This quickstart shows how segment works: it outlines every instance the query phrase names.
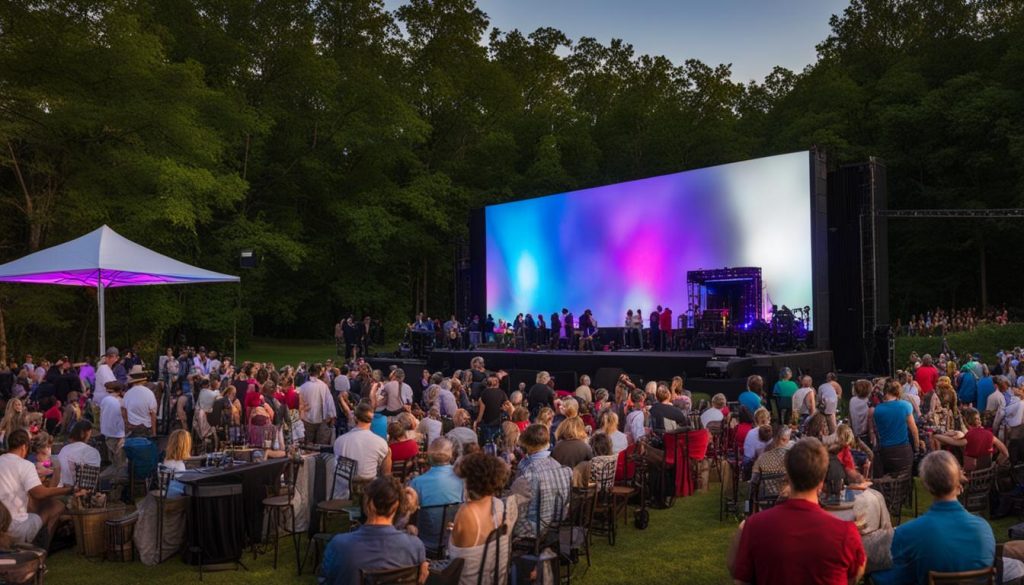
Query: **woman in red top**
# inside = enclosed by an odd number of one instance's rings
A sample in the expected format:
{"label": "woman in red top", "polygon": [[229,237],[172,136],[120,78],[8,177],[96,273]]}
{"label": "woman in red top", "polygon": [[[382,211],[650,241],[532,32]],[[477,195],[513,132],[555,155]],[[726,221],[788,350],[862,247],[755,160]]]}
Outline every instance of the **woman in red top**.
{"label": "woman in red top", "polygon": [[942,434],[933,434],[931,441],[932,450],[936,450],[948,446],[963,447],[964,451],[963,463],[964,471],[969,472],[979,468],[986,468],[991,464],[994,451],[998,450],[1001,457],[1005,459],[1009,457],[1007,448],[989,429],[982,427],[979,411],[973,408],[964,409],[964,418],[968,426],[968,430],[966,434],[956,431],[948,431]]}
{"label": "woman in red top", "polygon": [[294,385],[294,379],[290,376],[286,376],[283,380],[281,385],[275,395],[276,399],[286,405],[291,410],[298,410],[299,398],[298,393]]}
{"label": "woman in red top", "polygon": [[391,453],[392,463],[404,461],[411,459],[417,456],[419,452],[419,446],[416,440],[406,438],[407,431],[405,427],[402,423],[396,421],[389,424],[387,428],[388,432],[389,446]]}

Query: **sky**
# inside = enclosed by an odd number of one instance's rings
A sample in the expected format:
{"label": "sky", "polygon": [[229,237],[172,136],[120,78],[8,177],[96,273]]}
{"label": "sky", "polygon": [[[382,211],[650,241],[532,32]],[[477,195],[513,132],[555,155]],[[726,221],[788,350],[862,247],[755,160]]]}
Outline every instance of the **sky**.
{"label": "sky", "polygon": [[[620,38],[632,45],[638,54],[665,55],[678,65],[690,58],[697,58],[712,66],[731,62],[734,81],[762,80],[776,64],[798,72],[816,60],[815,45],[826,38],[829,32],[828,22],[830,15],[842,12],[850,0],[477,0],[478,5],[490,18],[491,26],[504,30],[518,29],[527,33],[543,26],[558,28],[574,41],[584,36],[594,37],[606,45],[612,38]],[[392,10],[403,4],[403,0],[385,0],[387,7]]]}

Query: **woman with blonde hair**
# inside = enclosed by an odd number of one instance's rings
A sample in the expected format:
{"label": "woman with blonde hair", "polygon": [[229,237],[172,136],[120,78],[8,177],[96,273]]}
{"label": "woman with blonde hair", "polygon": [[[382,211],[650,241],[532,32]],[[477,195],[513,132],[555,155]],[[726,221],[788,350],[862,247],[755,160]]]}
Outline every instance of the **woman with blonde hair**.
{"label": "woman with blonde hair", "polygon": [[[168,439],[165,456],[162,467],[173,471],[175,478],[186,471],[185,461],[191,456],[192,442],[190,433],[183,429],[177,429],[171,433]],[[173,478],[168,488],[168,496],[184,496],[184,485]]]}
{"label": "woman with blonde hair", "polygon": [[497,440],[497,456],[510,465],[514,464],[522,455],[519,447],[520,427],[514,422],[506,421],[502,423],[500,435]]}
{"label": "woman with blonde hair", "polygon": [[928,418],[937,426],[944,426],[948,429],[953,428],[955,420],[959,413],[957,394],[952,384],[950,376],[941,376],[938,380],[935,389],[929,396]]}
{"label": "woman with blonde hair", "polygon": [[835,455],[844,468],[848,484],[860,484],[870,475],[870,464],[872,453],[871,449],[857,438],[851,427],[846,424],[840,424],[837,428],[835,433],[836,441],[829,446],[829,451]]}
{"label": "woman with blonde hair", "polygon": [[618,425],[618,416],[614,411],[606,410],[598,417],[600,429],[596,434],[602,433],[607,435],[612,445],[612,454],[617,455],[628,447],[628,439],[625,433],[619,430]]}
{"label": "woman with blonde hair", "polygon": [[590,460],[593,456],[592,449],[586,441],[587,435],[583,422],[578,416],[566,419],[560,423],[556,432],[556,443],[551,452],[551,458],[566,467],[573,468],[581,462]]}
{"label": "woman with blonde hair", "polygon": [[22,401],[16,397],[8,401],[3,419],[0,422],[0,443],[6,443],[7,438],[14,431],[20,429],[28,430],[29,426],[28,419],[28,414]]}

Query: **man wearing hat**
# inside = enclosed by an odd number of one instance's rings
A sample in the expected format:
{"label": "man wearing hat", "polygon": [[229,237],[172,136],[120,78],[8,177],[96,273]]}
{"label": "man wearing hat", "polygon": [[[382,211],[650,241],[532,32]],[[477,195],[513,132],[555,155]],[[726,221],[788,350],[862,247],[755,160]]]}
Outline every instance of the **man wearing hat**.
{"label": "man wearing hat", "polygon": [[124,443],[125,435],[125,422],[122,413],[122,395],[124,388],[120,382],[114,380],[106,383],[105,388],[106,396],[100,404],[100,432],[104,438],[113,468],[119,472],[125,465]]}
{"label": "man wearing hat", "polygon": [[95,404],[102,405],[102,401],[107,396],[106,387],[107,383],[117,381],[112,368],[119,361],[120,357],[118,348],[111,346],[107,350],[101,360],[100,364],[96,370],[95,377],[95,388],[93,396],[93,401]]}
{"label": "man wearing hat", "polygon": [[145,384],[148,380],[148,373],[144,371],[142,365],[134,365],[128,375],[128,382],[129,388],[124,396],[121,409],[125,424],[125,430],[128,436],[154,436],[156,431],[157,401],[154,392]]}

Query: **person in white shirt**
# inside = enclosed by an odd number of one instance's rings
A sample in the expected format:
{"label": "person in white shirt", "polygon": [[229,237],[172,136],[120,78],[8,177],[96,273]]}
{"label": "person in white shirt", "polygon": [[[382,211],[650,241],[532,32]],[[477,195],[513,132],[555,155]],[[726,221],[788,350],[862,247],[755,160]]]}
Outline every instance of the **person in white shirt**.
{"label": "person in white shirt", "polygon": [[304,427],[304,435],[309,442],[316,442],[321,425],[325,424],[332,425],[336,416],[333,399],[326,384],[319,379],[322,368],[321,364],[313,364],[309,369],[309,379],[299,387],[299,415]]}
{"label": "person in white shirt", "polygon": [[829,423],[829,433],[835,432],[837,425],[837,415],[840,392],[836,389],[838,385],[836,373],[830,372],[826,375],[826,381],[818,387],[818,399],[822,405],[822,411]]}
{"label": "person in white shirt", "polygon": [[644,403],[646,395],[644,391],[638,389],[633,391],[631,398],[633,403],[632,410],[626,415],[625,428],[628,441],[632,444],[646,436],[645,419],[645,410]]}
{"label": "person in white shirt", "polygon": [[218,359],[218,355],[216,351],[212,350],[209,353],[209,359],[208,363],[209,375],[211,378],[220,376],[220,369],[222,364],[221,360]]}
{"label": "person in white shirt", "polygon": [[715,422],[720,422],[724,420],[724,415],[722,411],[727,405],[727,400],[724,394],[719,393],[713,396],[711,402],[711,406],[701,413],[700,419],[702,428],[708,428],[708,425]]}
{"label": "person in white shirt", "polygon": [[436,438],[440,437],[443,431],[443,425],[440,419],[440,412],[438,407],[432,407],[424,418],[419,421],[416,431],[425,437],[425,444],[430,445]]}
{"label": "person in white shirt", "polygon": [[100,404],[100,433],[104,438],[112,465],[117,472],[124,467],[126,463],[124,449],[125,430],[121,395],[123,391],[123,385],[116,381],[106,384],[107,395]]}
{"label": "person in white shirt", "polygon": [[106,389],[106,384],[117,380],[112,368],[120,359],[118,348],[112,346],[108,348],[105,354],[96,370],[95,377],[95,387],[92,399],[95,404],[101,404],[107,394]]}
{"label": "person in white shirt", "polygon": [[996,376],[994,379],[995,387],[995,391],[989,394],[984,408],[985,412],[993,414],[997,413],[1000,409],[1006,406],[1007,402],[1006,398],[1010,387],[1009,379],[1004,376]]}
{"label": "person in white shirt", "polygon": [[[30,434],[23,429],[17,429],[7,438],[8,452],[0,456],[0,500],[10,513],[11,524],[6,533],[14,543],[33,543],[43,526],[47,527],[46,537],[53,535],[57,523],[65,508],[63,502],[57,497],[73,494],[73,487],[47,487],[42,485],[34,464],[26,460],[29,450]],[[43,542],[44,547],[48,546],[48,542]]]}
{"label": "person in white shirt", "polygon": [[332,383],[333,385],[335,395],[349,394],[351,388],[351,382],[348,375],[348,367],[343,365],[335,376]]}
{"label": "person in white shirt", "polygon": [[804,375],[801,379],[801,386],[794,394],[792,398],[792,405],[793,411],[798,413],[801,423],[816,412],[816,405],[815,392],[812,386],[812,378]]}
{"label": "person in white shirt", "polygon": [[197,403],[198,408],[199,408],[208,414],[212,412],[214,402],[220,397],[220,393],[210,387],[213,380],[208,380],[204,378],[200,378],[197,383],[201,389],[199,392]]}
{"label": "person in white shirt", "polygon": [[[391,471],[391,453],[387,441],[373,433],[370,428],[374,415],[373,408],[366,402],[360,402],[356,407],[354,412],[355,428],[337,438],[334,443],[333,450],[335,457],[343,456],[356,461],[355,477],[361,480],[371,480],[381,475],[389,475]],[[339,498],[348,498],[348,486],[339,485],[335,494],[329,496],[330,499]]]}
{"label": "person in white shirt", "polygon": [[124,418],[126,433],[133,436],[154,436],[156,429],[156,417],[158,405],[153,391],[145,385],[147,381],[147,376],[141,365],[133,366],[129,376],[129,389],[125,394],[122,404],[122,414]]}
{"label": "person in white shirt", "polygon": [[1009,400],[1006,405],[997,412],[993,425],[993,429],[999,438],[1003,439],[1006,443],[1009,430],[1021,425],[1024,420],[1024,401],[1022,401],[1022,394],[1024,394],[1024,388],[1013,388]]}
{"label": "person in white shirt", "polygon": [[405,375],[404,370],[397,368],[391,372],[389,381],[383,387],[384,402],[378,405],[377,410],[387,416],[396,416],[407,409],[405,408],[412,403],[413,392],[410,386],[404,383]]}
{"label": "person in white shirt", "polygon": [[101,457],[99,451],[88,444],[92,434],[92,425],[90,421],[83,419],[76,422],[70,430],[69,437],[70,442],[64,446],[56,456],[58,462],[59,476],[58,485],[67,486],[76,486],[76,465],[84,464],[101,467]]}
{"label": "person in white shirt", "polygon": [[206,355],[206,351],[204,347],[199,347],[198,354],[193,359],[193,367],[199,374],[208,376],[210,372],[210,362]]}
{"label": "person in white shirt", "polygon": [[22,367],[26,372],[31,379],[35,371],[36,366],[33,362],[33,356],[28,353],[25,357],[25,362]]}

